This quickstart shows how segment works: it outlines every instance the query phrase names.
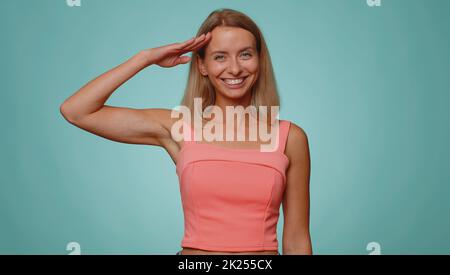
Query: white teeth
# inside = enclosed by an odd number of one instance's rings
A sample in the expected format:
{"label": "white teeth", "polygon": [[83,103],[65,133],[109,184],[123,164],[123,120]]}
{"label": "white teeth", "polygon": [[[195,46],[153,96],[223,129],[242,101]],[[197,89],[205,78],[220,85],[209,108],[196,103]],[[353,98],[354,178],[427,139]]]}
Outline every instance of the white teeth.
{"label": "white teeth", "polygon": [[234,85],[242,83],[244,80],[244,78],[239,78],[241,79],[225,79],[224,81],[228,84]]}

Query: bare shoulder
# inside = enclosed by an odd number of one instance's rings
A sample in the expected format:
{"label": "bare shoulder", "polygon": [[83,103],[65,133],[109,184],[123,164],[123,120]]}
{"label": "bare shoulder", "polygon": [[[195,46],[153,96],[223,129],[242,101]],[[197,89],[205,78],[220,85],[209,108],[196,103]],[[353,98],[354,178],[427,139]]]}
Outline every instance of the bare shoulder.
{"label": "bare shoulder", "polygon": [[285,152],[291,161],[308,156],[309,158],[309,151],[308,138],[306,133],[303,128],[292,122],[290,122],[290,126],[287,141],[286,148]]}
{"label": "bare shoulder", "polygon": [[146,108],[148,109],[143,109],[144,113],[145,113],[149,120],[156,121],[166,130],[170,133],[172,126],[175,122],[179,120],[179,112],[175,110],[162,108]]}
{"label": "bare shoulder", "polygon": [[[177,147],[181,146],[180,145],[180,141],[176,141],[172,135],[171,130],[176,122],[182,120],[182,113],[174,109],[156,108],[143,109],[148,121],[156,121],[164,135],[162,135],[160,141],[161,145],[167,149],[170,149],[167,147],[174,147],[174,144],[178,144]],[[182,128],[180,131],[182,134]]]}

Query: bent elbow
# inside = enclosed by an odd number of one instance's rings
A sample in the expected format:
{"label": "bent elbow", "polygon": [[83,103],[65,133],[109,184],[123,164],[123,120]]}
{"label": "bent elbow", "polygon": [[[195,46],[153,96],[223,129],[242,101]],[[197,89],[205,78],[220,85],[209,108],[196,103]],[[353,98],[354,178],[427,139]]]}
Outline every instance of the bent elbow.
{"label": "bent elbow", "polygon": [[74,125],[76,120],[75,117],[70,110],[67,105],[65,101],[64,103],[61,104],[59,110],[60,110],[60,114],[64,117],[65,120]]}

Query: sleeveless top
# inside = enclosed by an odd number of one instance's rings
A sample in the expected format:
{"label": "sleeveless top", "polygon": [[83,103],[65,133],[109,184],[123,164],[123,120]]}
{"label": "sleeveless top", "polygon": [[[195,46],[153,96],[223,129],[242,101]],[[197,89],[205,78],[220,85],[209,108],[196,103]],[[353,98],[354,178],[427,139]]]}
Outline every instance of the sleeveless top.
{"label": "sleeveless top", "polygon": [[289,130],[290,122],[285,120],[279,120],[278,145],[276,150],[271,152],[264,152],[259,149],[245,149],[229,148],[218,145],[197,142],[193,140],[193,132],[191,126],[185,123],[184,140],[177,157],[176,172],[179,179],[179,185],[184,215],[184,235],[180,246],[204,250],[234,252],[251,251],[278,250],[277,227],[280,205],[284,194],[286,182],[286,170],[289,164],[289,160],[284,151]]}

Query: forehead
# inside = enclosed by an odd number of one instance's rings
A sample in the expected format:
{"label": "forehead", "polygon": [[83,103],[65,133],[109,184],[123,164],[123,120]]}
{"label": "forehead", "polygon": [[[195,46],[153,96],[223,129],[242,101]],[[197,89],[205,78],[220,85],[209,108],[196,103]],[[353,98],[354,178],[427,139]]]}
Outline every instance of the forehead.
{"label": "forehead", "polygon": [[210,41],[206,49],[206,52],[218,51],[222,51],[231,52],[238,51],[242,49],[247,47],[251,47],[256,48],[256,42],[254,37],[252,33],[242,28],[234,27],[222,27],[217,27],[211,32],[212,36]]}

